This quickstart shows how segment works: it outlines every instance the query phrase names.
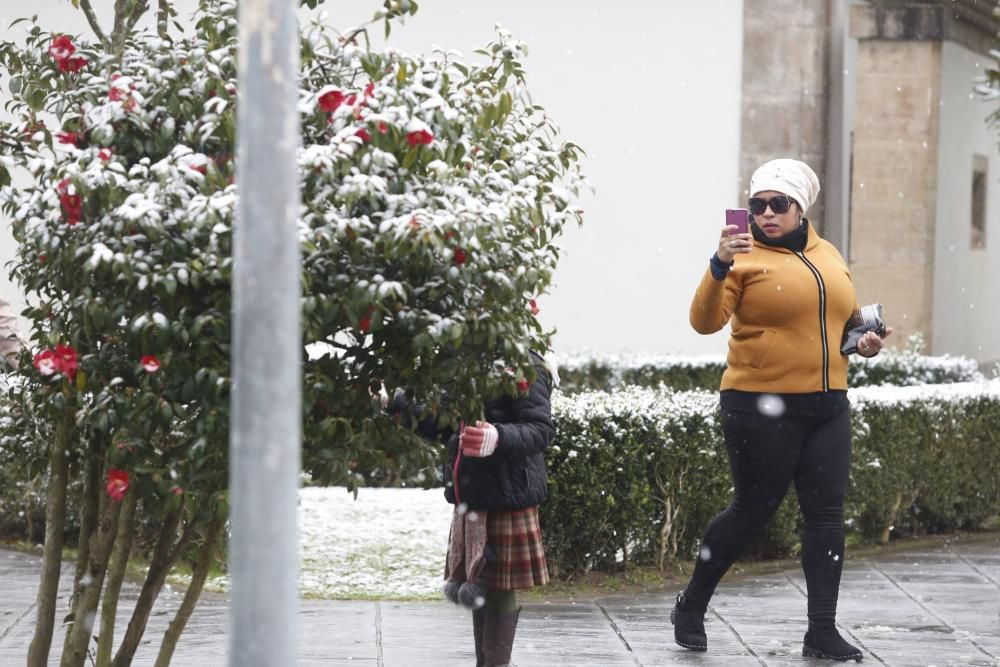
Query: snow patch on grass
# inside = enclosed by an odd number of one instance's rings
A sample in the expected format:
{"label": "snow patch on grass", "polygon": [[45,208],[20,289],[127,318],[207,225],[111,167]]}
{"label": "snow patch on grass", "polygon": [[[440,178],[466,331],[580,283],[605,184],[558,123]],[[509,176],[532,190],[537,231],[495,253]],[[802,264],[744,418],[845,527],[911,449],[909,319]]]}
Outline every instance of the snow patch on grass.
{"label": "snow patch on grass", "polygon": [[[359,489],[357,500],[344,487],[302,488],[299,495],[300,566],[299,587],[301,596],[317,598],[395,599],[424,599],[441,597],[445,556],[453,507],[444,500],[442,489]],[[207,588],[222,592],[229,588],[229,577],[217,577],[208,582]]]}

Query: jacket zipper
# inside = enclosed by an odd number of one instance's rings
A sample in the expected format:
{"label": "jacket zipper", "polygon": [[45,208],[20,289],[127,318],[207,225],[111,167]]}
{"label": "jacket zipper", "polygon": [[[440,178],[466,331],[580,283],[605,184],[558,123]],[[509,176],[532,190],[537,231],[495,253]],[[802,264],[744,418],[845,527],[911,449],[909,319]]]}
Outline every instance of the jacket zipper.
{"label": "jacket zipper", "polygon": [[813,274],[818,284],[820,300],[820,310],[819,314],[820,318],[823,360],[822,380],[823,392],[829,391],[829,352],[826,319],[826,295],[825,284],[820,273],[813,264],[808,261],[802,251],[795,251],[795,254],[803,261]]}

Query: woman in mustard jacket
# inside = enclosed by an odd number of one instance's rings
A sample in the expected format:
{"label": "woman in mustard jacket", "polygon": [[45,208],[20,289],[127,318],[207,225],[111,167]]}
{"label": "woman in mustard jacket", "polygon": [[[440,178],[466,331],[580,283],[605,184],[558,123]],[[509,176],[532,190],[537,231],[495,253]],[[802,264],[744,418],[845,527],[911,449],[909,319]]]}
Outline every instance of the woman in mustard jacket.
{"label": "woman in mustard jacket", "polygon": [[[729,507],[708,523],[691,580],[671,613],[676,643],[691,650],[708,650],[703,617],[717,584],[751,541],[761,533],[794,482],[805,521],[801,554],[808,592],[808,629],[804,638],[803,655],[842,661],[862,659],[862,653],[840,636],[835,623],[839,584],[844,558],[843,506],[848,482],[851,439],[851,427],[847,387],[847,357],[839,352],[846,324],[858,307],[855,291],[847,264],[833,245],[821,238],[803,215],[818,197],[820,186],[813,169],[798,160],[780,159],[765,163],[752,175],[749,204],[753,219],[749,233],[737,234],[732,226],[723,229],[717,250],[696,292],[690,311],[690,322],[698,333],[711,334],[731,324],[728,358],[720,392],[721,422],[734,480],[734,498]],[[882,338],[870,331],[857,344],[858,355],[875,356],[882,347]]]}

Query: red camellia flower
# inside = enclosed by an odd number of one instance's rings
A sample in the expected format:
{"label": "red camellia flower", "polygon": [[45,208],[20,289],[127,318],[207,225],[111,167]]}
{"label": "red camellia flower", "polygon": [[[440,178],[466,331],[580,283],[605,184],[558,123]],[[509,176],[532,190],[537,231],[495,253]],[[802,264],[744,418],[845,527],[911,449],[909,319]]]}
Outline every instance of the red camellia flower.
{"label": "red camellia flower", "polygon": [[85,58],[78,56],[74,56],[76,49],[70,37],[66,35],[58,35],[52,41],[49,47],[48,52],[56,63],[58,68],[62,72],[76,72],[83,68],[88,63]]}
{"label": "red camellia flower", "polygon": [[518,391],[523,394],[527,393],[529,389],[530,385],[526,379],[519,379],[516,384]]}
{"label": "red camellia flower", "polygon": [[60,182],[57,187],[60,202],[66,222],[71,225],[77,224],[82,219],[82,199],[80,195],[75,193],[70,193],[71,179],[67,178]]}
{"label": "red camellia flower", "polygon": [[75,53],[76,49],[71,38],[67,35],[58,35],[52,41],[49,47],[48,52],[51,57],[58,62],[69,58]]}
{"label": "red camellia flower", "polygon": [[182,488],[178,486],[174,486],[170,488],[170,492],[173,494],[178,496],[183,495],[184,492]]}
{"label": "red camellia flower", "polygon": [[367,143],[371,141],[371,137],[365,128],[360,128],[355,132],[355,136],[358,136],[363,142]]}
{"label": "red camellia flower", "polygon": [[110,101],[122,101],[125,96],[127,91],[115,86],[112,86],[109,91],[109,97]]}
{"label": "red camellia flower", "polygon": [[529,302],[529,307],[533,315],[537,316],[540,311],[535,300],[531,299]]}
{"label": "red camellia flower", "polygon": [[366,333],[370,330],[371,322],[371,318],[375,311],[375,307],[369,307],[367,310],[365,315],[360,318],[359,323],[359,329],[362,333]]}
{"label": "red camellia flower", "polygon": [[331,113],[335,111],[345,101],[345,96],[342,91],[336,90],[332,90],[320,96],[318,100],[320,107],[324,112]]}
{"label": "red camellia flower", "polygon": [[382,121],[378,123],[377,128],[379,133],[383,134],[387,133],[388,129],[388,125],[386,122]]}
{"label": "red camellia flower", "polygon": [[71,132],[57,132],[56,137],[57,141],[62,144],[73,145],[75,146],[78,142],[78,137],[75,133]]}
{"label": "red camellia flower", "polygon": [[374,82],[370,82],[364,89],[364,97],[369,97],[373,96],[374,86],[375,86]]}
{"label": "red camellia flower", "polygon": [[146,355],[141,358],[142,368],[148,373],[155,373],[160,369],[161,363],[157,357],[153,355]]}
{"label": "red camellia flower", "polygon": [[429,145],[433,143],[434,137],[431,132],[425,129],[415,131],[407,133],[407,142],[412,148],[420,145]]}
{"label": "red camellia flower", "polygon": [[111,499],[116,502],[122,501],[129,486],[129,475],[127,471],[122,470],[115,468],[110,468],[107,475],[106,492]]}
{"label": "red camellia flower", "polygon": [[58,370],[71,380],[74,380],[78,367],[78,358],[77,351],[72,347],[60,344],[55,347],[55,354],[58,360]]}
{"label": "red camellia flower", "polygon": [[57,345],[55,350],[46,349],[34,356],[32,365],[44,376],[50,376],[58,372],[62,374],[70,380],[74,379],[78,368],[77,353],[74,348],[64,345]]}
{"label": "red camellia flower", "polygon": [[464,264],[467,258],[466,252],[460,248],[456,248],[454,251],[453,260],[456,266],[460,266]]}
{"label": "red camellia flower", "polygon": [[112,156],[112,151],[108,148],[104,148],[99,151],[98,156],[104,162],[109,162]]}
{"label": "red camellia flower", "polygon": [[345,101],[347,105],[352,106],[356,103],[357,99],[357,95],[355,94],[351,94],[351,95],[347,97]]}
{"label": "red camellia flower", "polygon": [[50,376],[58,371],[58,362],[54,350],[47,349],[33,356],[33,366],[44,376]]}
{"label": "red camellia flower", "polygon": [[58,64],[60,71],[71,73],[75,73],[77,72],[87,65],[88,61],[84,58],[79,56],[75,56],[62,61],[58,61]]}

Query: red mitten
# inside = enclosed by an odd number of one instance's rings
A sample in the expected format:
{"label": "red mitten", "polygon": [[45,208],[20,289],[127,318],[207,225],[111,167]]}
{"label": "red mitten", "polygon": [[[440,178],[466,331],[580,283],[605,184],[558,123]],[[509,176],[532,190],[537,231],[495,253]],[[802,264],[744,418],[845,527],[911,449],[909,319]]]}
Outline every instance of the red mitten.
{"label": "red mitten", "polygon": [[462,433],[459,440],[459,445],[464,455],[472,457],[487,457],[494,453],[498,443],[499,435],[497,430],[492,424],[485,422],[476,422],[476,426],[467,426]]}

